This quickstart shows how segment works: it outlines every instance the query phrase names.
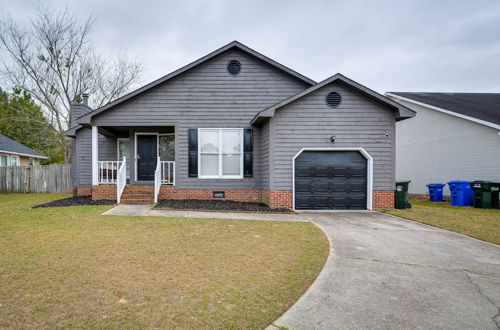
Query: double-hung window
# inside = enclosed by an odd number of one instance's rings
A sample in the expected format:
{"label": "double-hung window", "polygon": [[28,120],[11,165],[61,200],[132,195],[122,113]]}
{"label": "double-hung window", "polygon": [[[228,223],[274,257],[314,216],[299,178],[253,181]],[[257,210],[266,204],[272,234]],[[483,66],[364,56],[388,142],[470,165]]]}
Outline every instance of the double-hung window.
{"label": "double-hung window", "polygon": [[20,165],[19,156],[17,155],[11,155],[11,166],[18,166]]}
{"label": "double-hung window", "polygon": [[8,156],[6,155],[0,155],[0,166],[7,166],[8,164]]}
{"label": "double-hung window", "polygon": [[199,178],[219,178],[236,179],[243,178],[243,129],[237,128],[226,129],[198,128]]}

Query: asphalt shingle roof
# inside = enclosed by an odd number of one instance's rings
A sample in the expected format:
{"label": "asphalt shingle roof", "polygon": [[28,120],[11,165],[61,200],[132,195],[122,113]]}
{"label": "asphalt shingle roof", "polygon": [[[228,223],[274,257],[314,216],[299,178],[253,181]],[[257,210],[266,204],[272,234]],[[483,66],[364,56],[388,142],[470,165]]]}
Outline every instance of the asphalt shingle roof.
{"label": "asphalt shingle roof", "polygon": [[450,93],[404,92],[389,92],[389,93],[447,110],[460,114],[500,125],[500,93]]}
{"label": "asphalt shingle roof", "polygon": [[23,154],[30,155],[36,157],[40,157],[44,158],[46,157],[37,152],[25,146],[20,143],[13,140],[1,134],[0,135],[0,151],[12,152],[13,153]]}

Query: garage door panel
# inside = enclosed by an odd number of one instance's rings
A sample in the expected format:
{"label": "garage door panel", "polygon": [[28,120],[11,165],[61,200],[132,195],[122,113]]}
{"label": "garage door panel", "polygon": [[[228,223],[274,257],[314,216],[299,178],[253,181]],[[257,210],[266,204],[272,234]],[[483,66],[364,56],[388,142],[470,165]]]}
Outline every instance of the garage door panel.
{"label": "garage door panel", "polygon": [[298,165],[296,165],[295,168],[295,176],[298,177],[310,177],[311,175],[310,170],[310,166]]}
{"label": "garage door panel", "polygon": [[315,166],[317,167],[311,166],[311,172],[314,177],[322,177],[326,178],[330,177],[330,168],[327,166]]}
{"label": "garage door panel", "polygon": [[351,177],[364,178],[366,177],[366,173],[367,167],[365,166],[352,166],[350,169],[350,175]]}
{"label": "garage door panel", "polygon": [[295,189],[296,193],[300,193],[311,192],[311,182],[298,182],[296,181],[295,185]]}
{"label": "garage door panel", "polygon": [[323,193],[328,193],[330,190],[330,185],[327,179],[322,181],[313,181],[311,186],[312,192],[320,194]]}
{"label": "garage door panel", "polygon": [[365,193],[366,191],[366,182],[364,181],[351,181],[350,184],[349,190],[351,193],[354,192],[358,192]]}
{"label": "garage door panel", "polygon": [[358,151],[305,151],[295,160],[295,209],[366,209],[367,201],[367,161]]}

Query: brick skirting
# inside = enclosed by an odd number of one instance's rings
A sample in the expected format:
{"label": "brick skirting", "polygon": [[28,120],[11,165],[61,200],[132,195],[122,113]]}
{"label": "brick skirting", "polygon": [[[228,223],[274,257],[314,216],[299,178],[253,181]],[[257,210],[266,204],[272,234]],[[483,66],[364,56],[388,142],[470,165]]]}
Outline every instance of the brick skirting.
{"label": "brick skirting", "polygon": [[[234,190],[221,189],[217,190],[203,189],[177,189],[172,186],[164,185],[160,187],[159,199],[175,199],[179,200],[184,199],[223,200],[229,200],[243,202],[262,202],[262,191],[250,189]],[[213,191],[223,191],[226,196],[223,198],[213,198]]]}
{"label": "brick skirting", "polygon": [[373,191],[372,200],[372,206],[373,210],[388,209],[392,209],[394,208],[395,200],[395,196],[394,191]]}
{"label": "brick skirting", "polygon": [[100,185],[96,186],[92,186],[92,199],[95,200],[105,199],[110,200],[116,200],[116,194],[117,194],[115,185]]}
{"label": "brick skirting", "polygon": [[[261,202],[266,204],[273,208],[287,208],[291,209],[293,206],[293,193],[289,190],[275,191],[247,189],[237,190],[233,190],[187,189],[177,189],[172,186],[163,185],[160,190],[159,199],[197,199],[210,200],[214,199],[239,201],[240,202]],[[91,195],[93,200],[102,199],[116,200],[116,186],[112,185],[101,185],[89,187],[73,187],[73,196],[87,196]],[[372,206],[374,210],[387,209],[394,208],[394,191],[373,191],[372,200]],[[226,197],[222,198],[213,198],[213,191],[224,191]]]}
{"label": "brick skirting", "polygon": [[293,200],[293,192],[289,190],[285,190],[281,191],[269,191],[269,201],[268,205],[272,208],[283,208],[292,209],[293,205],[292,206]]}
{"label": "brick skirting", "polygon": [[92,187],[73,187],[73,196],[91,196],[92,194]]}

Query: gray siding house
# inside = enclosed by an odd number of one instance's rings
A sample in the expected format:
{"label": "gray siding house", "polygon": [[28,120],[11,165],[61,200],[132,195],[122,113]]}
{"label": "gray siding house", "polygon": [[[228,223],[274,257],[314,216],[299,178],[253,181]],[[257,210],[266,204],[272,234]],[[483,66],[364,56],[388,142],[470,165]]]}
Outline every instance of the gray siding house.
{"label": "gray siding house", "polygon": [[103,198],[116,199],[123,203],[148,203],[159,198],[186,199],[205,199],[220,198],[228,200],[265,202],[272,207],[304,209],[368,209],[392,207],[395,175],[395,122],[415,116],[413,111],[339,74],[318,83],[235,41],[174,72],[95,110],[88,108],[85,96],[83,103],[73,105],[72,126],[65,134],[72,137],[74,193],[78,195],[91,195],[95,199]]}
{"label": "gray siding house", "polygon": [[[431,93],[389,92],[386,96],[418,113],[417,117],[411,120],[398,123],[396,127],[396,153],[397,157],[396,176],[398,180],[410,180],[409,193],[420,194],[428,193],[426,184],[433,183],[446,183],[452,180],[479,180],[500,181],[500,93]],[[449,195],[449,191],[446,186],[444,193]]]}

